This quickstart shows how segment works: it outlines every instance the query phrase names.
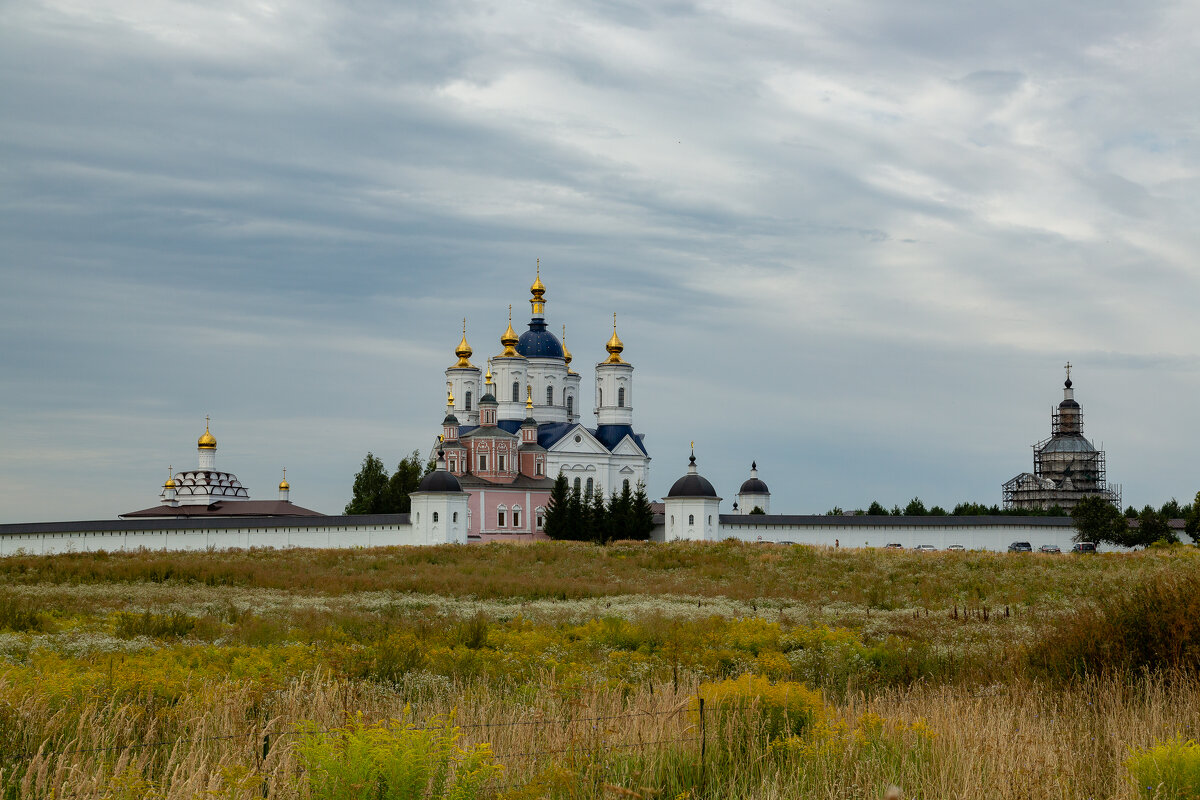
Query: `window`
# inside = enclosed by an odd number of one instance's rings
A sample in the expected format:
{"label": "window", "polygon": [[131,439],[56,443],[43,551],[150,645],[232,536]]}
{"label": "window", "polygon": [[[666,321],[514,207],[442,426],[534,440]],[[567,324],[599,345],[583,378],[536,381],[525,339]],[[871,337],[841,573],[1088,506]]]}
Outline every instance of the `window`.
{"label": "window", "polygon": [[458,520],[458,514],[457,512],[453,512],[452,517],[452,522],[457,524]]}
{"label": "window", "polygon": [[457,463],[455,459],[449,459],[449,472],[456,472]]}
{"label": "window", "polygon": [[694,515],[689,515],[689,520],[688,524],[690,525],[694,525]]}
{"label": "window", "polygon": [[520,511],[515,508],[512,512],[512,527],[516,528],[520,528]]}
{"label": "window", "polygon": [[497,511],[498,527],[506,527],[506,511],[502,509]]}
{"label": "window", "polygon": [[415,516],[415,520],[418,524],[420,521],[420,514],[418,511]]}
{"label": "window", "polygon": [[712,526],[712,517],[710,514],[708,517],[708,525]]}
{"label": "window", "polygon": [[586,492],[589,496],[593,493],[593,489],[594,485],[593,479],[589,477],[586,483]]}
{"label": "window", "polygon": [[544,525],[544,516],[545,512],[543,508],[538,508],[535,513],[536,523],[536,528],[539,530],[543,529]]}
{"label": "window", "polygon": [[573,491],[578,494],[581,490],[581,480],[579,477],[575,477],[573,483]]}
{"label": "window", "polygon": [[629,491],[630,489],[630,483],[628,479],[624,479],[623,482],[623,490],[625,491]]}
{"label": "window", "polygon": [[567,412],[569,416],[573,414],[573,396],[568,396],[566,399],[566,406]]}
{"label": "window", "polygon": [[432,512],[432,522],[437,523],[439,520],[439,516],[438,512],[434,511],[436,512]]}
{"label": "window", "polygon": [[535,476],[543,476],[543,462],[537,459],[535,469]]}
{"label": "window", "polygon": [[618,407],[625,407],[625,387],[618,388]]}
{"label": "window", "polygon": [[603,390],[598,387],[597,390],[598,401],[597,405],[603,406]]}
{"label": "window", "polygon": [[554,391],[552,386],[548,386],[546,390],[546,401],[547,405],[553,405],[553,395]]}
{"label": "window", "polygon": [[512,385],[512,402],[519,402],[520,399],[519,394],[519,381],[514,381]]}
{"label": "window", "polygon": [[468,390],[465,394],[465,411],[472,411],[472,392]]}
{"label": "window", "polygon": [[506,467],[506,456],[502,454],[498,456],[498,471],[505,471]]}
{"label": "window", "polygon": [[487,471],[487,458],[486,454],[479,454],[479,471]]}

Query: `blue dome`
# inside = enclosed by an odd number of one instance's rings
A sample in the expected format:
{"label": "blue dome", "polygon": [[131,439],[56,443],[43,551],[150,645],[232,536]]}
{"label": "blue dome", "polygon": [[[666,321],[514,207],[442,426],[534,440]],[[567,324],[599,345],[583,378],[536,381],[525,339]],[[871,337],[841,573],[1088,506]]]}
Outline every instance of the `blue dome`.
{"label": "blue dome", "polygon": [[549,331],[543,319],[534,317],[529,324],[529,329],[520,335],[516,349],[521,355],[527,358],[564,358],[564,353],[561,344],[555,335]]}

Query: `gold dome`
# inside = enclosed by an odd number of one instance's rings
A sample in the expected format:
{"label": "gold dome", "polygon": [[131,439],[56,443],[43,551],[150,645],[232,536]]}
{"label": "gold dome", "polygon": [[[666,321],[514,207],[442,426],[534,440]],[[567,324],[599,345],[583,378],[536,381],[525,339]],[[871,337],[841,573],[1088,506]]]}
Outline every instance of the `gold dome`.
{"label": "gold dome", "polygon": [[527,385],[527,399],[525,404],[528,416],[532,416],[533,405],[532,394],[532,390],[531,385]]}
{"label": "gold dome", "polygon": [[509,307],[509,320],[507,329],[500,338],[500,342],[505,348],[499,357],[513,357],[518,358],[522,357],[515,349],[515,345],[520,341],[511,324],[511,304]]}
{"label": "gold dome", "polygon": [[173,467],[169,467],[168,476],[167,480],[164,484],[164,489],[175,489],[177,485],[173,478]]}
{"label": "gold dome", "polygon": [[454,407],[454,397],[452,391],[448,390],[447,407]]}
{"label": "gold dome", "polygon": [[573,360],[573,356],[567,347],[566,343],[565,324],[562,329],[562,338],[561,342],[564,355],[564,360],[568,370],[568,374],[575,374],[570,368],[570,364]]}
{"label": "gold dome", "polygon": [[531,285],[530,289],[532,296],[530,300],[533,316],[538,317],[543,316],[545,303],[544,296],[546,289],[545,285],[540,281],[540,257],[537,262],[537,274],[535,278],[535,282]]}
{"label": "gold dome", "polygon": [[614,327],[612,335],[606,344],[606,349],[610,355],[605,363],[626,363],[621,359],[620,355],[624,348],[623,344],[616,332],[616,315],[614,312]]}
{"label": "gold dome", "polygon": [[283,471],[283,478],[279,485],[279,491],[286,491],[290,490],[290,485],[286,479],[286,467]]}
{"label": "gold dome", "polygon": [[453,352],[459,359],[454,368],[474,368],[469,359],[473,352],[466,338],[466,320],[464,317],[463,324],[463,334],[460,342]]}
{"label": "gold dome", "polygon": [[209,417],[206,416],[206,431],[198,440],[198,448],[203,449],[216,449],[217,443],[216,439],[211,433],[209,429]]}

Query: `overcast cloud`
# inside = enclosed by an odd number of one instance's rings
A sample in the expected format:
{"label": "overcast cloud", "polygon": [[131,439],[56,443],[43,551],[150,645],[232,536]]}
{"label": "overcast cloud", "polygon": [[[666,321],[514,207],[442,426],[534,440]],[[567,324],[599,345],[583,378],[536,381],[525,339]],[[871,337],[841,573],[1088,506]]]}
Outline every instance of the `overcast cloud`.
{"label": "overcast cloud", "polygon": [[1032,467],[1030,444],[1046,436],[1068,359],[1090,438],[1107,447],[1109,477],[1135,506],[1196,494],[1200,382],[1200,158],[1196,98],[1200,96],[1200,6],[1190,3],[609,3],[135,2],[15,0],[0,9],[0,522],[110,517],[154,504],[168,466],[191,468],[206,413],[212,415],[219,468],[236,473],[255,498],[269,499],[286,465],[294,503],[336,514],[368,449],[392,466],[409,450],[428,450],[444,410],[444,375],[465,316],[476,364],[499,351],[509,303],[521,329],[536,258],[541,258],[551,328],[563,325],[587,394],[615,310],[637,382],[635,420],[652,456],[650,493],[660,497],[685,467],[689,440],[728,509],[754,458],[774,494],[773,511],[804,513],[881,503],[999,501],[1001,482]]}

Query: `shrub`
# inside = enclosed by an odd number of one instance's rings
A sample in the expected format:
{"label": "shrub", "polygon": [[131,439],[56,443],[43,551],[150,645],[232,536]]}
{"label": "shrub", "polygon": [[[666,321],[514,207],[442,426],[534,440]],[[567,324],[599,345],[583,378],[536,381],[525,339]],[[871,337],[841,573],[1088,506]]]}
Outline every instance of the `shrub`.
{"label": "shrub", "polygon": [[1054,675],[1065,676],[1112,670],[1168,669],[1195,670],[1200,666],[1200,573],[1160,572],[1136,584],[1130,592],[1109,596],[1101,601],[1098,608],[1081,609],[1033,648],[1029,656],[1032,665]]}
{"label": "shrub", "polygon": [[8,592],[0,592],[0,630],[10,630],[16,632],[24,632],[29,631],[38,632],[46,629],[46,618],[35,609],[31,607],[30,601]]}
{"label": "shrub", "polygon": [[1192,741],[1185,741],[1177,738],[1146,749],[1135,748],[1131,753],[1126,766],[1141,795],[1149,800],[1190,800],[1200,796],[1200,745]]}
{"label": "shrub", "polygon": [[[700,684],[699,693],[712,713],[719,736],[726,739],[754,737],[768,741],[794,736],[801,736],[826,719],[827,711],[820,693],[796,682],[782,681],[774,684],[764,677],[747,674],[735,679]],[[698,702],[693,699],[693,707],[698,713]]]}
{"label": "shrub", "polygon": [[145,636],[153,638],[177,638],[185,636],[195,627],[196,619],[179,610],[164,614],[155,614],[148,610],[140,615],[120,611],[115,617],[114,626],[114,635],[121,638],[133,638],[139,636]]}
{"label": "shrub", "polygon": [[458,746],[460,732],[444,719],[434,719],[422,728],[396,719],[366,726],[360,717],[347,726],[331,731],[320,731],[310,722],[297,727],[300,734],[297,751],[304,766],[308,787],[314,800],[406,800],[451,798],[465,800],[479,796],[488,782],[503,769],[493,761],[489,745],[481,744],[466,751]]}

